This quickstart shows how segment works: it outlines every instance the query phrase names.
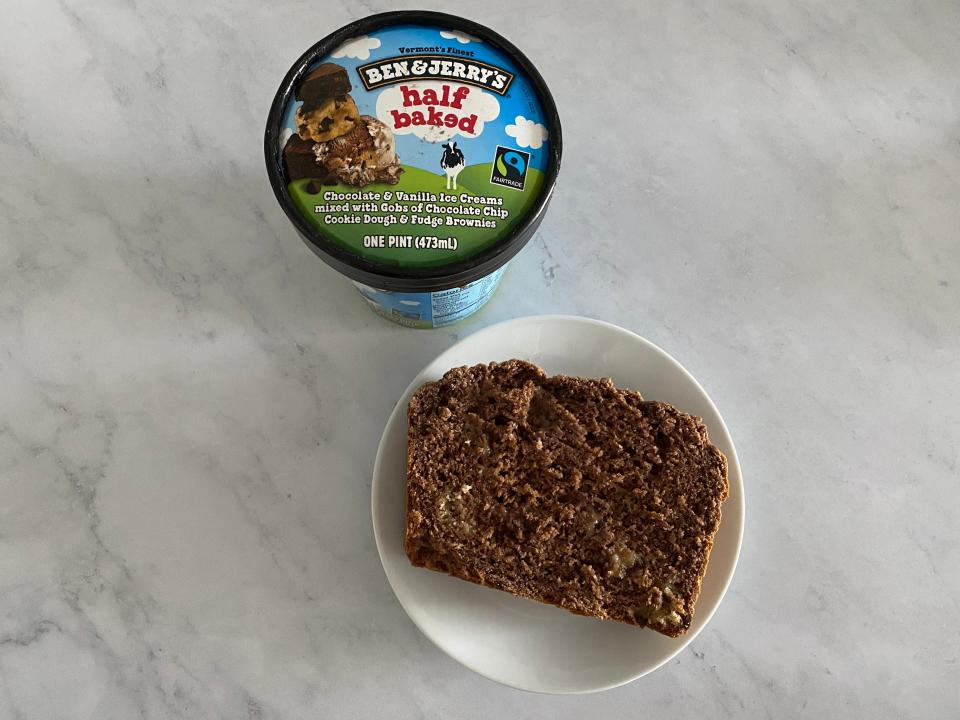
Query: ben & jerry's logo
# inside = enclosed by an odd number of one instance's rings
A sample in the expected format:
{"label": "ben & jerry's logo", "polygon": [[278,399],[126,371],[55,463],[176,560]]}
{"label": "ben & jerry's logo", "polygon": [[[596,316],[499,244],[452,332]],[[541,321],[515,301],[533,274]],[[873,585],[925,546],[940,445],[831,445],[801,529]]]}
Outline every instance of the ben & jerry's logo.
{"label": "ben & jerry's logo", "polygon": [[502,96],[506,94],[514,77],[512,73],[482,62],[466,59],[451,59],[445,56],[433,55],[413,55],[387,58],[359,66],[357,71],[366,90],[371,90],[391,84],[419,80],[449,80],[484,88]]}

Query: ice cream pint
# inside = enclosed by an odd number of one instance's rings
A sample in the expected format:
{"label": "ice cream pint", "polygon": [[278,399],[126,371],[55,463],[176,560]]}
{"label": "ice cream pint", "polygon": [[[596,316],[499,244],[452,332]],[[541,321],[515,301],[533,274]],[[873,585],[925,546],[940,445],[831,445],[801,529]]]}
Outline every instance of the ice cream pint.
{"label": "ice cream pint", "polygon": [[431,328],[450,324],[475,312],[492,296],[510,259],[526,244],[542,220],[554,188],[561,157],[561,129],[554,102],[539,72],[515,46],[489,29],[459,17],[432,12],[398,11],[367,17],[338,30],[309,49],[288,72],[271,106],[265,137],[266,165],[275,196],[304,240],[317,255],[351,280],[375,312],[404,325]]}

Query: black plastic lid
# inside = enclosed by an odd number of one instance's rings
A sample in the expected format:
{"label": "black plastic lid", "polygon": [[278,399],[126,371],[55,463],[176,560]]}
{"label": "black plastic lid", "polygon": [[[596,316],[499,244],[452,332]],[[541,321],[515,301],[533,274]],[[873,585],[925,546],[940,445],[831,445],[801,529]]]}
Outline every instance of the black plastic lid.
{"label": "black plastic lid", "polygon": [[[535,232],[543,218],[552,195],[560,165],[562,142],[560,120],[551,94],[541,75],[524,54],[506,39],[482,25],[453,15],[428,11],[393,11],[363,18],[343,27],[316,43],[299,58],[284,78],[270,108],[264,141],[265,158],[271,185],[281,206],[308,246],[327,263],[351,279],[376,288],[401,292],[427,292],[462,286],[488,275],[503,265],[519,252]],[[384,27],[405,24],[419,24],[455,28],[495,47],[520,68],[537,94],[549,131],[549,148],[543,184],[534,202],[508,234],[491,246],[469,257],[438,266],[418,267],[403,267],[378,263],[361,257],[334,241],[321,229],[309,223],[293,203],[278,150],[284,125],[284,114],[301,79],[318,60],[325,57],[347,40]]]}

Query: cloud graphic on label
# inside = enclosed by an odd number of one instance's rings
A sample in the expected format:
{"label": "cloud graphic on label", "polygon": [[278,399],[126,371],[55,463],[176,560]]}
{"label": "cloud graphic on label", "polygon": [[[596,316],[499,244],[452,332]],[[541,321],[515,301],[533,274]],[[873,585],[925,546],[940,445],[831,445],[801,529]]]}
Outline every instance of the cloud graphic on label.
{"label": "cloud graphic on label", "polygon": [[467,44],[471,42],[475,42],[479,43],[482,42],[480,39],[461,31],[454,30],[439,31],[442,38],[449,39],[454,39],[463,44]]}
{"label": "cloud graphic on label", "polygon": [[500,105],[496,96],[477,87],[433,81],[414,81],[393,86],[383,91],[377,98],[376,116],[397,135],[413,134],[427,142],[436,143],[445,141],[457,135],[467,138],[477,138],[483,131],[485,122],[495,120],[500,114]]}
{"label": "cloud graphic on label", "polygon": [[381,41],[377,38],[372,38],[366,35],[362,35],[346,41],[330,54],[334,58],[345,58],[343,57],[365,60],[370,57],[370,51],[381,46]]}
{"label": "cloud graphic on label", "polygon": [[514,123],[506,126],[505,129],[506,134],[516,139],[518,145],[522,148],[526,148],[539,149],[548,138],[549,132],[545,126],[534,121],[528,120],[523,116],[516,116]]}

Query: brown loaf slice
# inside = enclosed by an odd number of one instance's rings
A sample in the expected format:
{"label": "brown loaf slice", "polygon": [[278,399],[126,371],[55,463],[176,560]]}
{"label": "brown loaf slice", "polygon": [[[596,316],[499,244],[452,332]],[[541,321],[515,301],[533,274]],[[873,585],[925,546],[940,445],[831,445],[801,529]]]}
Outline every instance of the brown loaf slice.
{"label": "brown loaf slice", "polygon": [[728,488],[725,456],[710,443],[703,422],[666,404],[644,401],[638,393],[618,390],[610,381],[547,375],[539,368],[521,360],[452,369],[436,382],[425,383],[411,398],[409,406],[407,493],[405,549],[412,564],[438,570],[472,582],[563,607],[575,613],[649,627],[672,637],[688,630]]}

